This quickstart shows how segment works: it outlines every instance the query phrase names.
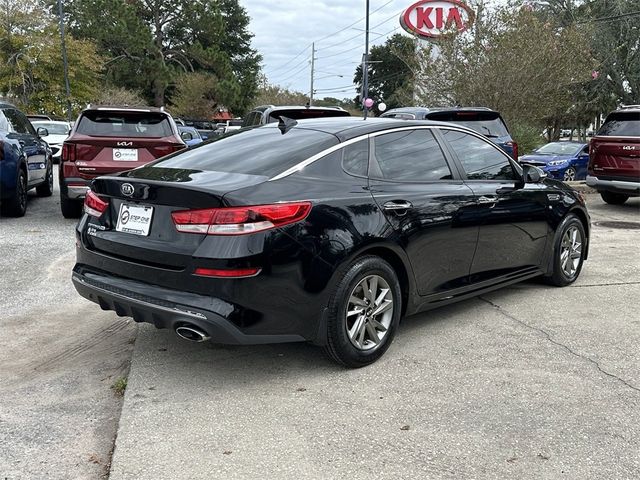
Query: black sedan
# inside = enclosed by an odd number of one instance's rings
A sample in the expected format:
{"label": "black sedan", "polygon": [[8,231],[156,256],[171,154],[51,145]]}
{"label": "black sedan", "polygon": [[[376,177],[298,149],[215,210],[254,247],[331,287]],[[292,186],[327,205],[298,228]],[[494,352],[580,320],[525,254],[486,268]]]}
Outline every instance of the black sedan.
{"label": "black sedan", "polygon": [[373,363],[389,348],[401,318],[540,275],[557,287],[575,282],[587,257],[590,219],[580,194],[532,166],[521,167],[489,140],[466,128],[439,122],[349,118],[299,121],[289,120],[228,135],[125,173],[96,179],[86,198],[84,214],[77,227],[77,261],[72,276],[78,293],[119,315],[171,329],[187,340],[237,344],[308,341],[324,347],[333,359],[352,368]]}

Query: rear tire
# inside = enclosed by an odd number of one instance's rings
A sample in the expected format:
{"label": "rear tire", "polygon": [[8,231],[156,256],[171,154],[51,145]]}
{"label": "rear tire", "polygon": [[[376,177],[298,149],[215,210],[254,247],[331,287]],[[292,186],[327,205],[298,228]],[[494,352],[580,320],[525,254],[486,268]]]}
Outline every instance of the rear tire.
{"label": "rear tire", "polygon": [[583,224],[575,215],[569,214],[561,223],[556,231],[556,235],[554,241],[553,266],[553,270],[551,275],[545,277],[545,281],[551,285],[562,287],[569,285],[575,282],[579,276],[584,262],[584,255],[586,251],[586,236]]}
{"label": "rear tire", "polygon": [[604,191],[600,193],[602,198],[606,203],[614,205],[622,205],[628,200],[629,196],[627,195]]}
{"label": "rear tire", "polygon": [[27,172],[21,168],[19,172],[14,193],[11,197],[2,202],[2,213],[5,215],[15,217],[20,217],[24,216],[26,212],[28,199],[27,194]]}
{"label": "rear tire", "polygon": [[48,169],[44,183],[36,187],[36,192],[38,196],[43,197],[47,197],[52,196],[54,187],[53,172],[53,164],[50,164]]}
{"label": "rear tire", "polygon": [[62,214],[64,218],[71,219],[79,218],[82,214],[83,204],[79,201],[70,199],[61,193],[60,198],[60,202]]}
{"label": "rear tire", "polygon": [[395,271],[387,262],[377,256],[365,256],[354,261],[347,269],[331,296],[329,303],[329,313],[327,321],[327,343],[325,350],[334,361],[351,368],[359,368],[373,363],[383,355],[391,344],[401,318],[402,304],[401,288]]}

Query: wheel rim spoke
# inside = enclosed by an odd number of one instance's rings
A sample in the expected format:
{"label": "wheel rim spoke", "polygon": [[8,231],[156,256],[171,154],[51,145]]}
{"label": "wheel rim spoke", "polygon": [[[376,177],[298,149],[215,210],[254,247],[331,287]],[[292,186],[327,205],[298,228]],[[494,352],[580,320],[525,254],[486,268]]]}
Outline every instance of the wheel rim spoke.
{"label": "wheel rim spoke", "polygon": [[390,286],[384,278],[378,275],[368,275],[355,286],[348,300],[345,317],[347,335],[352,344],[359,350],[368,351],[381,345],[389,331],[394,314],[394,305],[393,296]]}

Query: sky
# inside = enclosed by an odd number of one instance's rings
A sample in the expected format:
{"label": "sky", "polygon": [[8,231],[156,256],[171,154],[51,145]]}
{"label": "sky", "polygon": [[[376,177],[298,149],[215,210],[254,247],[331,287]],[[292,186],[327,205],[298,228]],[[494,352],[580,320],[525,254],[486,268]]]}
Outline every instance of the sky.
{"label": "sky", "polygon": [[[364,52],[365,0],[272,0],[239,0],[251,18],[249,29],[254,35],[252,45],[263,55],[263,71],[271,83],[308,94],[310,89],[310,73],[311,43],[315,41],[316,53],[314,90],[316,98],[332,97],[343,98],[353,98],[357,93],[353,84],[353,76]],[[389,36],[403,31],[399,24],[400,13],[415,1],[412,0],[370,0],[370,45],[381,45]]]}

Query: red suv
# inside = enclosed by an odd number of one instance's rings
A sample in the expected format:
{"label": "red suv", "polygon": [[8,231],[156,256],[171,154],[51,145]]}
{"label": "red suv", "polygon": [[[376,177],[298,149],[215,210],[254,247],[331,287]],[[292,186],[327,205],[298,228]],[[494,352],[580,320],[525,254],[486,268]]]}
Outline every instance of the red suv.
{"label": "red suv", "polygon": [[89,107],[81,113],[63,146],[59,179],[61,207],[64,218],[78,218],[82,212],[84,196],[92,179],[98,176],[129,170],[135,168],[186,147],[171,116],[162,109],[153,108],[103,107]]}
{"label": "red suv", "polygon": [[586,183],[597,189],[605,202],[618,205],[624,203],[630,197],[640,196],[640,105],[635,105],[622,108],[611,113],[607,117],[603,125],[590,142],[590,158]]}

